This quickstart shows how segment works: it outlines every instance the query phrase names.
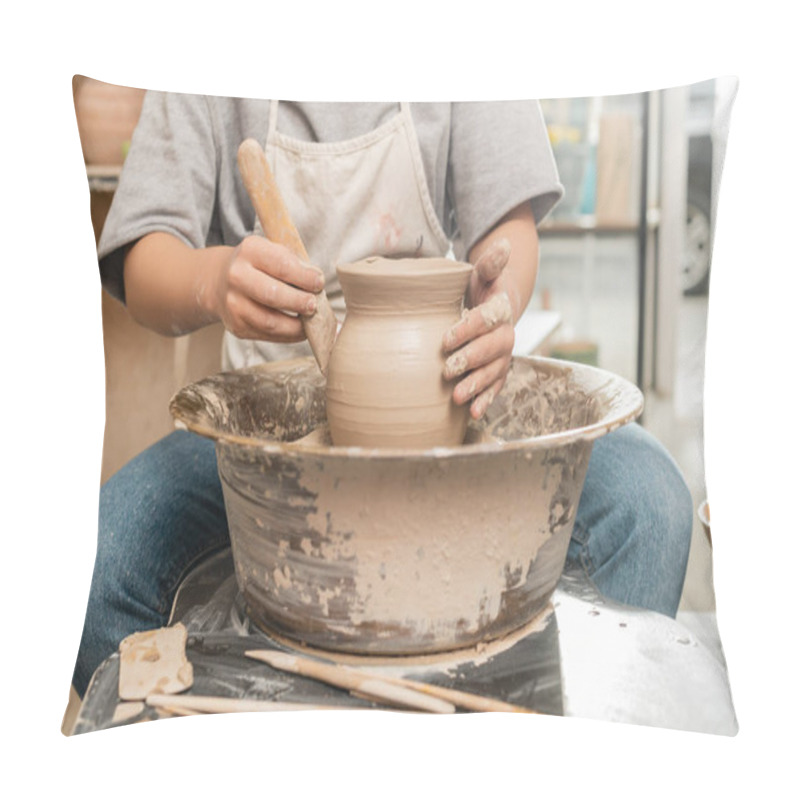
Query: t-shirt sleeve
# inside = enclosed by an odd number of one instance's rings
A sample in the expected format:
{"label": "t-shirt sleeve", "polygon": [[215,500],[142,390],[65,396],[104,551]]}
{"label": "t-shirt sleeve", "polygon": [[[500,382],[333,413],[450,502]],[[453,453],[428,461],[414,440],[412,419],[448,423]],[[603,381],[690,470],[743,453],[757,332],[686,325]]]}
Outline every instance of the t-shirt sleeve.
{"label": "t-shirt sleeve", "polygon": [[529,201],[537,224],[541,222],[563,196],[564,190],[560,182],[540,105],[535,101],[507,101],[454,103],[452,109],[448,193],[453,209],[458,233],[455,247],[457,257],[464,258],[472,246],[493,227],[507,213],[525,201]]}
{"label": "t-shirt sleeve", "polygon": [[98,255],[103,286],[114,296],[124,301],[123,262],[126,247],[148,233],[160,231],[172,234],[193,247],[204,247],[214,212],[217,166],[213,126],[207,98],[196,95],[181,95],[150,91],[145,96],[140,117],[98,245]]}

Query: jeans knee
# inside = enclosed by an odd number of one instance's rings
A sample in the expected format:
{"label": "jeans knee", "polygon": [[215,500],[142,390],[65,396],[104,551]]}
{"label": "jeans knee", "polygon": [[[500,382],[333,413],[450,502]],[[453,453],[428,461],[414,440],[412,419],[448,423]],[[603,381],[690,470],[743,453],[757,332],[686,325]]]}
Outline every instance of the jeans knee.
{"label": "jeans knee", "polygon": [[620,497],[621,511],[625,530],[642,532],[655,539],[658,546],[679,557],[684,550],[688,553],[692,528],[693,506],[691,494],[682,472],[672,457],[657,441],[651,440],[643,444],[638,461],[638,466],[631,478],[627,491]]}
{"label": "jeans knee", "polygon": [[222,495],[217,474],[213,443],[186,432],[176,432],[144,452],[109,479],[100,492],[99,532],[95,576],[101,596],[112,597],[118,602],[129,601],[165,614],[171,603],[171,593],[189,564],[201,554],[227,544],[227,530]]}
{"label": "jeans knee", "polygon": [[166,624],[176,590],[183,575],[202,557],[229,544],[223,499],[217,471],[214,443],[180,430],[158,442],[128,463],[105,483],[100,492],[98,541],[90,594],[74,680],[80,694],[96,666],[115,649],[122,638],[130,633]]}
{"label": "jeans knee", "polygon": [[693,506],[690,491],[678,466],[663,446],[635,423],[614,432],[595,442],[576,521],[576,529],[583,542],[574,539],[570,546],[572,560],[578,559],[603,592],[623,602],[672,612],[682,589],[692,532]]}

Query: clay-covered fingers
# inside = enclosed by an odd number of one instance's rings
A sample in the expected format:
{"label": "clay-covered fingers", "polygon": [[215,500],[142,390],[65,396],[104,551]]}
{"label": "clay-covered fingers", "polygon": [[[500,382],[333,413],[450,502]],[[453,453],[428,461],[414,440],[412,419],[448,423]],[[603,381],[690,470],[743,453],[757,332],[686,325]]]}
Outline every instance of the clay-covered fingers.
{"label": "clay-covered fingers", "polygon": [[510,364],[514,341],[514,331],[511,325],[503,325],[473,340],[446,358],[443,375],[446,380],[452,380],[463,377],[454,388],[453,397],[457,404],[466,403],[488,388],[496,381],[504,377]]}
{"label": "clay-covered fingers", "polygon": [[477,420],[483,416],[498,394],[501,390],[505,382],[505,373],[502,378],[497,380],[490,386],[479,394],[472,402],[470,406],[470,412],[473,418]]}
{"label": "clay-covered fingers", "polygon": [[476,261],[474,268],[481,280],[485,283],[489,283],[495,280],[501,273],[508,262],[511,251],[511,245],[508,239],[504,238],[499,238],[491,242],[487,248]]}
{"label": "clay-covered fingers", "polygon": [[[471,341],[467,344],[454,352],[446,358],[443,375],[446,380],[452,380],[469,372],[498,361],[507,361],[509,364],[514,342],[514,329],[509,325],[497,328]],[[483,386],[478,386],[472,394],[483,389],[488,383]],[[508,363],[500,366],[508,367]]]}
{"label": "clay-covered fingers", "polygon": [[232,264],[229,279],[229,285],[234,292],[238,292],[257,304],[273,310],[302,315],[309,315],[315,313],[317,300],[314,293],[302,290],[276,277],[244,259],[238,259]]}
{"label": "clay-covered fingers", "polygon": [[453,392],[453,400],[458,405],[464,405],[469,403],[472,414],[476,419],[480,417],[494,398],[493,387],[498,391],[502,388],[507,372],[507,365],[495,361],[471,372],[461,381],[457,384]]}
{"label": "clay-covered fingers", "polygon": [[324,288],[324,276],[320,270],[303,262],[283,246],[268,241],[262,237],[251,236],[245,239],[235,251],[219,282],[220,317],[227,329],[240,338],[265,340],[284,343],[302,341],[305,337],[301,317],[313,314],[318,306],[316,294]]}
{"label": "clay-covered fingers", "polygon": [[447,380],[460,379],[453,390],[453,401],[460,405],[470,403],[470,413],[476,420],[481,417],[502,387],[511,362],[514,342],[513,314],[507,293],[499,293],[491,297],[487,302],[468,311],[444,336],[443,347],[447,355],[442,376]]}
{"label": "clay-covered fingers", "polygon": [[[445,352],[451,352],[477,337],[488,333],[503,325],[511,325],[513,321],[513,314],[510,300],[507,293],[503,292],[493,296],[486,302],[470,310],[462,315],[461,319],[446,332],[443,339],[443,345]],[[448,377],[446,368],[445,376]]]}
{"label": "clay-covered fingers", "polygon": [[253,301],[245,295],[233,293],[228,299],[227,314],[224,320],[226,328],[239,338],[261,340],[282,343],[293,343],[306,339],[301,317],[270,308]]}
{"label": "clay-covered fingers", "polygon": [[259,236],[252,236],[245,239],[239,247],[243,262],[251,264],[259,273],[272,280],[266,282],[262,280],[262,298],[255,294],[253,299],[271,307],[303,314],[315,313],[316,305],[314,295],[322,291],[325,285],[324,275],[321,270],[303,261],[285,247]]}

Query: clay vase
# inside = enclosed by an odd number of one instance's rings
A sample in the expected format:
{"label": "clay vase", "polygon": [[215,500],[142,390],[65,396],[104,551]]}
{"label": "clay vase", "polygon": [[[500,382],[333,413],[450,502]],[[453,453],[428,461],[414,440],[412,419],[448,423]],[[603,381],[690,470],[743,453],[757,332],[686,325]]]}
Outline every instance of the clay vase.
{"label": "clay vase", "polygon": [[134,130],[138,121],[145,93],[142,89],[109,84],[82,76],[75,76],[73,83],[74,100],[80,139],[85,162],[92,165],[117,166],[123,163]]}
{"label": "clay vase", "polygon": [[459,319],[472,266],[445,258],[393,259],[375,257],[336,268],[348,311],[332,352],[327,373],[326,402],[331,438],[335,446],[410,448],[452,447],[463,443],[468,419],[468,406],[457,406],[451,398],[455,383],[442,378],[445,357],[442,347],[443,334]]}

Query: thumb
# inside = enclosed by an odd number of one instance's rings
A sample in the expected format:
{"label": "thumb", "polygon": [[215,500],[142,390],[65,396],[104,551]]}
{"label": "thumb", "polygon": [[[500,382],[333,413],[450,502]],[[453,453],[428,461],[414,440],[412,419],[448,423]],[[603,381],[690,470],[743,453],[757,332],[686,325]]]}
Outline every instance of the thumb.
{"label": "thumb", "polygon": [[498,277],[507,264],[511,250],[511,246],[509,240],[504,237],[492,241],[476,261],[474,268],[482,282],[489,284]]}

